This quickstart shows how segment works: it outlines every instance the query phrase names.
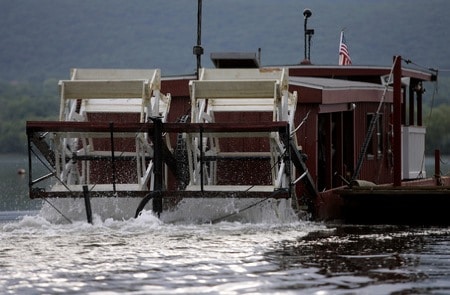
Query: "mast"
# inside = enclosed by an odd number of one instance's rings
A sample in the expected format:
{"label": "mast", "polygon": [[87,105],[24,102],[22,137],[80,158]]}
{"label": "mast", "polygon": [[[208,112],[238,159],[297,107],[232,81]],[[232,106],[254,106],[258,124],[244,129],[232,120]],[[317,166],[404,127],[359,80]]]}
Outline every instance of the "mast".
{"label": "mast", "polygon": [[197,56],[196,57],[197,63],[196,70],[197,80],[199,77],[199,71],[201,67],[201,56],[204,52],[204,51],[201,45],[201,33],[202,13],[202,0],[198,0],[197,21],[197,43],[193,48],[193,54]]}

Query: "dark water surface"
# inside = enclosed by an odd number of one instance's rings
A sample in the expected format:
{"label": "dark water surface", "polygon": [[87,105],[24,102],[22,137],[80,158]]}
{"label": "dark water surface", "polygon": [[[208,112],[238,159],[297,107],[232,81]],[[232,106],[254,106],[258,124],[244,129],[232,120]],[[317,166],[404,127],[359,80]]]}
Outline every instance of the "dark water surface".
{"label": "dark water surface", "polygon": [[311,267],[315,269],[315,274],[320,276],[319,284],[325,292],[319,294],[450,294],[450,230],[446,228],[415,228],[395,226],[346,226],[340,225],[331,230],[312,232],[294,243],[290,242],[284,243],[283,247],[274,253],[275,258],[285,257],[286,267]]}
{"label": "dark water surface", "polygon": [[[288,212],[273,214],[268,207],[261,207],[243,217],[214,224],[183,220],[185,212],[173,212],[171,218],[158,219],[148,210],[137,219],[119,220],[94,218],[94,225],[88,224],[82,219],[69,224],[63,220],[50,222],[48,211],[40,210],[41,202],[28,200],[26,189],[27,178],[16,174],[16,169],[21,168],[26,159],[19,157],[2,157],[0,231],[0,294],[251,294],[450,294],[450,227],[367,226],[324,224],[296,220]],[[186,213],[201,214],[203,209],[194,203]]]}

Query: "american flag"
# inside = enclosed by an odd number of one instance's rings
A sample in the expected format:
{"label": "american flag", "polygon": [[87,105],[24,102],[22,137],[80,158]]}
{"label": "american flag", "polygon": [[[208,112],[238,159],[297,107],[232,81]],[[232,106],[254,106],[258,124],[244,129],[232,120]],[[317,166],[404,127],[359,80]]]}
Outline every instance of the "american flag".
{"label": "american flag", "polygon": [[347,45],[346,44],[344,36],[344,32],[342,31],[341,33],[339,51],[339,65],[351,65],[352,63]]}

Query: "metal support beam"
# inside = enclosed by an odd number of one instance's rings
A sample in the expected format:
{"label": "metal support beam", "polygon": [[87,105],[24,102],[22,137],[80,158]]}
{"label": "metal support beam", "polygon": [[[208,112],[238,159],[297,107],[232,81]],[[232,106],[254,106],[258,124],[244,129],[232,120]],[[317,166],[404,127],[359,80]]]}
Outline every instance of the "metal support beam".
{"label": "metal support beam", "polygon": [[[163,187],[163,142],[162,144],[163,138],[162,134],[163,132],[163,124],[161,118],[157,117],[151,119],[154,125],[154,132],[153,136],[154,144],[154,171],[153,169],[154,176],[154,191],[157,193],[162,191]],[[162,198],[161,194],[156,194],[153,200],[153,210],[159,217],[162,211]]]}
{"label": "metal support beam", "polygon": [[[414,90],[412,84],[408,86],[409,92],[409,126],[414,126],[415,124],[415,99]],[[406,91],[406,88],[405,89]]]}
{"label": "metal support beam", "polygon": [[394,186],[401,186],[401,180],[402,158],[401,160],[402,151],[401,140],[402,106],[401,99],[402,101],[401,90],[401,77],[402,73],[401,66],[401,56],[395,56],[394,59],[394,69],[393,73],[394,79],[394,89],[393,96],[394,116],[393,120],[394,126],[393,125],[394,136],[393,140],[394,160]]}
{"label": "metal support beam", "polygon": [[112,174],[112,179],[113,191],[115,195],[116,193],[116,173],[115,160],[115,156],[114,149],[115,151],[114,144],[114,123],[112,122],[111,121],[109,125],[110,129],[110,136],[111,152],[111,156]]}
{"label": "metal support beam", "polygon": [[422,99],[423,91],[421,83],[419,83],[418,86],[419,89],[416,91],[417,97],[417,126],[421,126],[423,125],[422,121],[422,110],[423,112],[422,105]]}
{"label": "metal support beam", "polygon": [[204,169],[203,150],[203,129],[201,125],[200,129],[199,140],[200,159],[200,184],[201,190],[203,193],[204,189]]}
{"label": "metal support beam", "polygon": [[434,155],[434,159],[435,169],[434,176],[436,183],[436,185],[441,186],[442,186],[442,182],[440,165],[441,157],[440,151],[439,149],[435,149]]}
{"label": "metal support beam", "polygon": [[92,212],[90,200],[89,194],[89,190],[87,185],[84,185],[83,188],[83,193],[85,204],[85,206],[87,218],[88,223],[92,224],[93,223],[92,218]]}
{"label": "metal support beam", "polygon": [[31,140],[30,136],[31,136],[29,132],[27,132],[27,139],[28,157],[28,183],[29,193],[30,199],[32,194],[31,195],[33,185],[32,172],[32,160],[31,156],[32,152],[31,151]]}

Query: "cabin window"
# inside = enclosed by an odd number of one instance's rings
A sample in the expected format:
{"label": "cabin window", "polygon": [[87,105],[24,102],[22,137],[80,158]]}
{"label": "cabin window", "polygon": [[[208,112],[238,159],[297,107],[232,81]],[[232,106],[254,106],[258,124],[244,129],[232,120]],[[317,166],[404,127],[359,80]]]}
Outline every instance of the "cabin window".
{"label": "cabin window", "polygon": [[[383,114],[379,114],[378,119],[374,127],[373,133],[367,148],[367,150],[366,154],[368,159],[374,159],[375,157],[378,159],[382,158],[383,150],[383,134],[382,130]],[[375,115],[374,113],[369,113],[367,114],[366,123],[367,131],[369,131],[370,126],[373,119]]]}

